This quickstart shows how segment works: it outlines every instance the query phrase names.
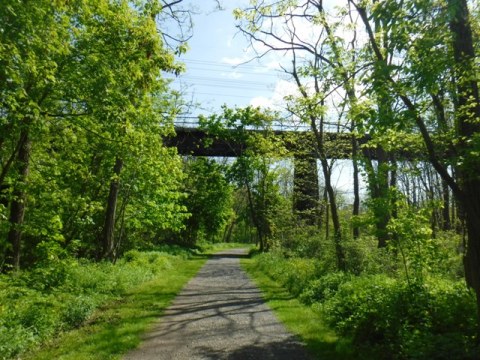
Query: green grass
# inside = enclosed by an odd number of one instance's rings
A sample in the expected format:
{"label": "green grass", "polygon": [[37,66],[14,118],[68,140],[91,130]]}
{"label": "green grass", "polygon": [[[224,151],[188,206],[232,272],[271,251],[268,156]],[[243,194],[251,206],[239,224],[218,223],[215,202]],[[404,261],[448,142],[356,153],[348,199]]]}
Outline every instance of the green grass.
{"label": "green grass", "polygon": [[205,243],[200,245],[203,249],[211,253],[213,252],[237,248],[242,248],[249,249],[254,248],[254,244],[248,244],[242,243],[232,242],[230,243]]}
{"label": "green grass", "polygon": [[33,350],[31,354],[23,358],[28,359],[118,359],[129,350],[135,348],[140,343],[142,334],[150,328],[188,280],[195,275],[206,260],[207,256],[197,256],[187,260],[179,260],[172,269],[165,270],[160,276],[137,287],[130,291],[120,300],[106,304],[95,312],[85,325],[78,329],[66,333],[52,341],[41,349]]}
{"label": "green grass", "polygon": [[108,302],[98,309],[94,313],[84,325],[77,329],[66,332],[47,343],[43,344],[41,348],[33,349],[30,353],[22,356],[23,359],[31,360],[70,359],[80,360],[87,359],[119,359],[130,350],[138,346],[142,339],[142,335],[152,328],[158,319],[189,279],[191,279],[205,263],[210,254],[226,249],[243,247],[248,248],[247,244],[214,244],[204,254],[193,256],[187,259],[176,260],[174,266],[164,270],[155,278],[127,291],[126,295],[119,300]]}
{"label": "green grass", "polygon": [[327,359],[331,360],[344,359],[352,359],[356,358],[349,341],[337,337],[334,332],[323,323],[320,315],[314,311],[308,306],[303,304],[286,290],[260,270],[254,258],[242,259],[242,266],[247,272],[256,284],[262,290],[264,298],[269,306],[290,331],[299,337],[306,345],[311,354],[320,359]]}

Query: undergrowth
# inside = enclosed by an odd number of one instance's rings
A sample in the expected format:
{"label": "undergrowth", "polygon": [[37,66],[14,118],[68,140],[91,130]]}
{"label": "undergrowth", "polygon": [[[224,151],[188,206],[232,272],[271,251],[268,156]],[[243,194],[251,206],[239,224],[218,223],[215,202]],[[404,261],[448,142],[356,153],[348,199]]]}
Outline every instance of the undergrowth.
{"label": "undergrowth", "polygon": [[475,295],[466,286],[458,271],[461,266],[457,255],[446,257],[441,247],[447,247],[448,239],[441,238],[433,256],[428,256],[428,264],[422,263],[414,250],[407,249],[403,258],[393,249],[376,249],[373,242],[365,239],[345,243],[348,271],[339,271],[335,269],[332,253],[326,246],[318,247],[321,251],[308,257],[303,253],[296,253],[294,247],[286,248],[279,246],[268,253],[254,255],[254,259],[260,269],[305,304],[311,306],[331,328],[361,354],[363,349],[368,352],[373,348],[385,359],[479,359],[480,355],[475,345],[475,338],[477,325]]}
{"label": "undergrowth", "polygon": [[153,251],[142,252],[135,250],[129,251],[115,264],[107,262],[96,263],[85,260],[78,260],[71,258],[55,259],[28,271],[23,271],[14,275],[0,275],[0,359],[11,359],[54,336],[59,333],[78,327],[84,323],[100,305],[113,300],[119,299],[130,289],[156,277],[165,270],[174,267],[179,260],[185,259],[191,255],[191,251],[176,247],[162,247]]}

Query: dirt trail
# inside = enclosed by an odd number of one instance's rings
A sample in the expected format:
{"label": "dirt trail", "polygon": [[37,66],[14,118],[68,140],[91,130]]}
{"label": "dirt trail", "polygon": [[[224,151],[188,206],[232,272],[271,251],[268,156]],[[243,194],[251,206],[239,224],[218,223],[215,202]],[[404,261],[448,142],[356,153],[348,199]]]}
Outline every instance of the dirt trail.
{"label": "dirt trail", "polygon": [[139,348],[126,355],[125,359],[138,360],[163,359],[167,360],[216,359],[260,359],[297,360],[310,359],[303,346],[276,318],[273,313],[265,304],[258,289],[250,280],[240,267],[239,260],[246,252],[242,249],[233,249],[216,254],[185,287],[162,317],[156,327],[144,337],[144,341]]}

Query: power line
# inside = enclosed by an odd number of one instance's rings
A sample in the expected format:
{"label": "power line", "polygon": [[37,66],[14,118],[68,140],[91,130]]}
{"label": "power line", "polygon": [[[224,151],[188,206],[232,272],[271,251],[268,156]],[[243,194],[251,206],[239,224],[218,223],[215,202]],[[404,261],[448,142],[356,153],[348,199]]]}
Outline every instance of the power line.
{"label": "power line", "polygon": [[190,59],[184,59],[186,60],[181,60],[186,63],[191,63],[201,65],[217,66],[222,67],[226,67],[232,69],[242,68],[243,69],[257,69],[262,66],[261,65],[255,66],[257,65],[246,64],[230,65],[232,64],[221,63],[213,61],[202,60]]}
{"label": "power line", "polygon": [[246,84],[231,84],[231,85],[219,83],[213,83],[209,84],[205,83],[200,84],[198,83],[183,83],[181,84],[190,87],[196,87],[217,88],[233,89],[242,90],[248,90],[265,91],[269,91],[268,87],[266,85],[264,86],[253,86]]}
{"label": "power line", "polygon": [[[263,86],[267,83],[265,82],[247,80],[232,78],[213,78],[208,76],[204,76],[188,75],[187,73],[187,75],[179,77],[178,80],[191,80],[203,82],[213,82],[211,81],[229,83],[236,82],[244,84]],[[173,78],[168,78],[173,80],[175,79]]]}
{"label": "power line", "polygon": [[196,81],[192,80],[188,81],[181,81],[181,80],[176,83],[181,86],[194,87],[201,87],[228,88],[248,90],[255,90],[266,91],[271,89],[273,84],[272,83],[268,84],[269,83],[261,84],[262,83],[255,84],[245,83],[237,81],[223,81],[212,79],[213,80]]}
{"label": "power line", "polygon": [[222,73],[228,72],[238,74],[248,75],[258,77],[263,77],[278,78],[279,74],[263,72],[247,71],[240,71],[229,69],[221,70],[223,69],[212,69],[199,67],[195,67],[191,66],[193,67],[188,67],[187,71],[190,70],[203,71],[207,72]]}
{"label": "power line", "polygon": [[268,78],[278,78],[280,74],[280,73],[256,72],[258,71],[239,71],[234,69],[232,70],[231,68],[225,69],[221,69],[209,68],[192,66],[187,68],[187,71],[191,70],[198,71],[213,73],[218,73],[223,74],[228,72],[229,73],[233,73],[243,75],[259,77]]}
{"label": "power line", "polygon": [[[283,74],[279,70],[267,69],[267,72],[262,72],[257,70],[264,68],[264,66],[244,65],[237,65],[237,66],[221,63],[210,61],[188,59],[182,60],[187,66],[187,70],[197,70],[213,72],[234,72],[238,74],[242,74],[259,76],[272,77],[278,77],[278,75]],[[192,66],[187,65],[191,62]]]}
{"label": "power line", "polygon": [[192,95],[203,95],[219,97],[223,97],[240,98],[251,99],[254,97],[252,96],[248,96],[232,94],[220,93],[216,93],[198,92],[193,92]]}
{"label": "power line", "polygon": [[[242,64],[235,66],[223,63],[212,61],[193,59],[184,59],[183,61],[187,67],[186,73],[174,78],[166,74],[166,79],[172,80],[171,86],[179,87],[186,97],[213,97],[209,101],[221,101],[227,102],[236,99],[252,99],[257,96],[269,97],[273,90],[276,81],[280,79],[279,72],[267,69],[268,73],[259,71],[262,67],[261,65]],[[240,75],[239,78],[226,77],[230,74]],[[248,97],[248,90],[255,93]]]}

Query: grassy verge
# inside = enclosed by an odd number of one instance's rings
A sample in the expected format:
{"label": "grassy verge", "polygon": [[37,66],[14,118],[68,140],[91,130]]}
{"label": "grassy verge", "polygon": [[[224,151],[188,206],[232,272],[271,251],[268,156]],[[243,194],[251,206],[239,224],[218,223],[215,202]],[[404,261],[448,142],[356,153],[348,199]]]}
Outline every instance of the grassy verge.
{"label": "grassy verge", "polygon": [[[152,279],[126,291],[124,295],[106,303],[95,311],[81,327],[64,333],[49,341],[45,342],[38,348],[32,350],[21,358],[32,360],[49,359],[73,359],[77,360],[90,359],[118,359],[128,351],[138,346],[144,333],[151,329],[165,309],[180,291],[188,280],[192,278],[204,264],[210,254],[229,248],[248,247],[244,244],[216,244],[203,247],[204,254],[189,256],[179,256],[171,259],[173,266],[166,267]],[[146,256],[139,252],[129,256],[141,260]],[[140,262],[139,266],[147,265]]]}
{"label": "grassy verge", "polygon": [[[311,259],[292,257],[286,258],[280,253],[271,252],[257,255],[245,262],[245,266],[262,290],[271,307],[292,331],[302,338],[318,358],[339,359],[429,359],[436,358],[467,359],[480,359],[474,341],[476,324],[474,295],[461,281],[442,278],[438,274],[410,284],[397,277],[382,273],[365,273],[360,275],[322,270],[322,263]],[[336,338],[330,328],[338,333]]]}
{"label": "grassy verge", "polygon": [[129,350],[136,347],[141,342],[141,335],[151,327],[154,322],[190,278],[195,275],[206,260],[206,256],[197,256],[192,258],[180,260],[170,269],[165,270],[160,276],[139,286],[128,292],[122,299],[106,304],[95,312],[91,318],[80,328],[68,332],[52,341],[41,349],[34,351],[25,359],[116,359]]}
{"label": "grassy verge", "polygon": [[252,244],[238,243],[232,242],[230,243],[209,243],[201,244],[201,247],[205,252],[212,253],[219,251],[230,249],[238,248],[242,248],[249,249],[254,248],[254,245]]}
{"label": "grassy verge", "polygon": [[337,337],[334,332],[323,323],[319,314],[312,310],[312,308],[303,304],[277,283],[266,275],[259,267],[254,258],[242,259],[242,265],[243,267],[263,292],[263,296],[269,306],[290,331],[298,336],[306,345],[309,351],[318,359],[328,359],[332,360],[341,359],[351,359],[356,358],[348,341],[345,341]]}

